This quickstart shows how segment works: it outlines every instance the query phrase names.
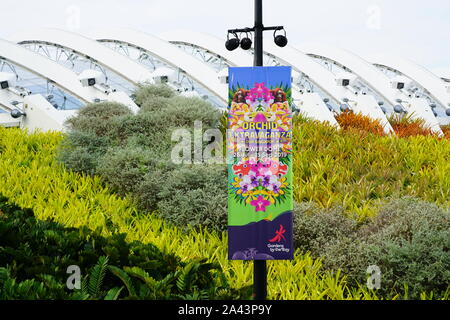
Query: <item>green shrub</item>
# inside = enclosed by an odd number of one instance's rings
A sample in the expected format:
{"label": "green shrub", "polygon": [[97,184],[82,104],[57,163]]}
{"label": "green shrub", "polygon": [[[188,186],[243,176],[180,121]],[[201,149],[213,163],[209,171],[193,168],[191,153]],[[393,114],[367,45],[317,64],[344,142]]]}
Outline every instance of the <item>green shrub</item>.
{"label": "green shrub", "polygon": [[83,172],[89,174],[96,174],[96,169],[101,158],[108,148],[110,144],[110,140],[106,137],[99,136],[92,132],[72,131],[62,143],[59,149],[58,157],[59,161],[63,162],[70,169],[76,172]]}
{"label": "green shrub", "polygon": [[121,195],[125,195],[134,192],[136,187],[142,182],[145,175],[146,174],[155,167],[156,160],[153,158],[156,156],[141,148],[132,146],[133,147],[117,148],[112,148],[104,155],[99,164],[97,171],[104,179],[107,182]]}
{"label": "green shrub", "polygon": [[175,97],[167,98],[156,97],[144,103],[140,114],[152,114],[155,120],[159,122],[160,126],[164,126],[167,130],[175,128],[192,128],[195,121],[201,121],[203,128],[214,128],[218,126],[221,115],[220,111],[208,102],[202,99],[193,97],[173,96]]}
{"label": "green shrub", "polygon": [[158,85],[140,85],[137,89],[132,95],[134,99],[136,104],[142,107],[156,98],[157,101],[159,97],[160,98],[170,98],[175,95],[174,91],[168,86],[164,84]]}
{"label": "green shrub", "polygon": [[130,140],[139,141],[140,145],[149,149],[163,150],[167,153],[171,145],[171,133],[167,125],[162,121],[160,119],[157,113],[143,113],[136,115],[129,115],[113,119],[110,124],[110,128],[108,134],[111,135],[113,140],[117,142],[117,145],[126,146]]}
{"label": "green shrub", "polygon": [[110,124],[110,120],[116,117],[133,114],[132,113],[127,106],[118,103],[112,102],[100,102],[102,103],[89,104],[78,111],[77,115],[68,119],[65,124],[69,129],[77,131],[88,132],[92,132],[101,136],[105,136],[109,130]]}
{"label": "green shrub", "polygon": [[160,193],[163,187],[163,182],[166,182],[171,171],[162,169],[164,170],[157,170],[151,171],[144,176],[142,181],[136,188],[135,193],[135,197],[137,198],[140,208],[149,211],[153,211],[158,209],[158,202],[162,200]]}
{"label": "green shrub", "polygon": [[159,198],[158,207],[160,214],[167,220],[181,227],[191,226],[195,227],[200,226],[204,226],[222,231],[227,229],[227,193],[225,192],[227,184],[226,171],[223,166],[201,165],[193,165],[191,166],[184,166],[169,173],[161,183],[161,190],[158,195]]}
{"label": "green shrub", "polygon": [[138,88],[134,94],[135,102],[141,107],[140,114],[153,113],[166,128],[183,127],[192,127],[195,121],[202,121],[204,127],[216,127],[221,114],[219,111],[208,102],[200,98],[190,98],[177,95],[171,88],[166,85],[152,85],[148,86],[142,86]]}
{"label": "green shrub", "polygon": [[[70,119],[69,124],[72,129],[66,136],[58,157],[69,169],[90,174],[98,174],[116,191],[121,195],[131,194],[137,201],[140,207],[149,210],[159,209],[161,215],[177,225],[207,226],[213,229],[225,230],[226,226],[226,187],[227,182],[225,169],[211,166],[201,168],[197,166],[185,167],[176,166],[171,161],[171,150],[175,143],[171,141],[173,130],[183,128],[193,134],[195,121],[202,121],[203,130],[216,127],[220,123],[221,113],[209,103],[199,98],[188,98],[176,95],[169,87],[156,85],[138,88],[134,95],[136,102],[143,107],[137,115],[121,111],[121,106],[110,104],[91,105],[81,111],[77,117]],[[202,141],[203,148],[209,143]]]}
{"label": "green shrub", "polygon": [[170,98],[155,96],[154,96],[150,98],[152,99],[145,100],[141,106],[139,112],[140,113],[149,113],[158,112],[161,110],[166,110],[168,107],[170,100]]}
{"label": "green shrub", "polygon": [[174,96],[170,101],[167,110],[161,110],[160,113],[161,119],[166,121],[167,124],[172,127],[193,127],[195,121],[201,121],[204,129],[209,128],[217,128],[222,113],[208,102],[202,99],[194,97],[190,98],[179,96]]}
{"label": "green shrub", "polygon": [[326,247],[342,239],[350,236],[356,232],[358,225],[355,219],[346,216],[342,207],[338,207],[326,209],[322,209],[312,203],[295,203],[294,210],[294,241],[295,247],[300,249],[305,252],[310,251],[315,258],[319,257],[323,254]]}
{"label": "green shrub", "polygon": [[393,200],[381,208],[376,218],[363,225],[359,230],[328,245],[323,249],[324,267],[336,270],[341,269],[354,284],[358,282],[364,284],[367,278],[366,271],[370,265],[377,265],[382,272],[380,293],[384,296],[391,297],[398,293],[402,294],[407,286],[409,298],[420,298],[421,293],[433,291],[436,297],[442,297],[449,288],[450,278],[450,211],[442,209],[433,204],[410,198]]}

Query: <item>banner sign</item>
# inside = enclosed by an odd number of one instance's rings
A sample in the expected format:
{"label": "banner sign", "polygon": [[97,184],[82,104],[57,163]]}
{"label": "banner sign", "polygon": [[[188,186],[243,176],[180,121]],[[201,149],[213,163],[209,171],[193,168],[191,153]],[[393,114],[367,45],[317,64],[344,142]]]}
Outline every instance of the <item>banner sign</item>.
{"label": "banner sign", "polygon": [[229,99],[227,145],[228,181],[228,228],[229,244],[228,255],[230,260],[293,260],[293,237],[292,158],[291,67],[243,67],[241,68],[229,68]]}

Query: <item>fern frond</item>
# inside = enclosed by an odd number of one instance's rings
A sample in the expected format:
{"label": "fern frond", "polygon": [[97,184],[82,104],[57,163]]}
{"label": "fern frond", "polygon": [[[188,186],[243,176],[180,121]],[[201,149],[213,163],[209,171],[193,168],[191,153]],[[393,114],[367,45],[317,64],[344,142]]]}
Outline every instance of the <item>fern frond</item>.
{"label": "fern frond", "polygon": [[129,295],[134,297],[136,296],[136,292],[133,284],[131,279],[127,273],[123,270],[117,267],[113,266],[108,266],[108,269],[124,283],[129,293]]}
{"label": "fern frond", "polygon": [[94,267],[89,278],[89,288],[88,286],[89,294],[94,298],[99,296],[103,282],[106,272],[108,261],[108,257],[104,256],[100,256],[98,261],[96,265]]}
{"label": "fern frond", "polygon": [[104,299],[105,300],[117,300],[120,294],[124,287],[123,286],[121,287],[116,287],[109,290]]}
{"label": "fern frond", "polygon": [[124,267],[124,271],[128,273],[129,275],[137,278],[145,282],[147,278],[149,278],[150,277],[148,273],[144,270],[138,267]]}

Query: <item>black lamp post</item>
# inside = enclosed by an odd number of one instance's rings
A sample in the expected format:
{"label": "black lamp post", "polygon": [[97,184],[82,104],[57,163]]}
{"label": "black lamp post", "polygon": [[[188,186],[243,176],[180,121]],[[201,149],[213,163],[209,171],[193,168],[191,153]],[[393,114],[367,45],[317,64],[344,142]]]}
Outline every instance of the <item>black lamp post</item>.
{"label": "black lamp post", "polygon": [[[240,33],[244,33],[247,35],[252,32],[254,33],[254,66],[263,66],[263,31],[274,31],[274,38],[275,44],[281,47],[285,47],[288,42],[285,32],[284,35],[276,35],[277,31],[284,30],[284,26],[268,27],[264,27],[263,22],[262,0],[255,0],[255,24],[253,28],[233,29],[228,30],[227,43],[226,41],[225,47],[230,51],[237,49],[240,45],[242,49],[247,50],[251,48],[252,41],[247,36],[240,40],[237,34]],[[265,260],[254,260],[254,274],[253,297],[256,300],[265,300],[267,295],[267,265]],[[229,38],[231,34],[233,38]]]}
{"label": "black lamp post", "polygon": [[253,41],[247,36],[239,40],[238,33],[243,33],[247,34],[254,32],[254,66],[263,66],[263,31],[274,31],[274,40],[275,44],[281,47],[285,47],[287,45],[288,41],[285,33],[276,35],[277,31],[281,30],[285,31],[283,26],[264,27],[263,22],[262,0],[255,0],[255,24],[253,28],[230,29],[228,32],[227,40],[225,46],[230,51],[237,49],[240,45],[243,50],[250,50]]}

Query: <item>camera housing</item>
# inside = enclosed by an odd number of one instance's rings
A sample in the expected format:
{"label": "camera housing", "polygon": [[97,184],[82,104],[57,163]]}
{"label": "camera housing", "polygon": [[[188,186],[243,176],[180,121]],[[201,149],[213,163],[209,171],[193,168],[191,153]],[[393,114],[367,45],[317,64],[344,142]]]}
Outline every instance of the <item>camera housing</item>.
{"label": "camera housing", "polygon": [[394,89],[399,90],[406,89],[411,85],[412,81],[408,78],[401,76],[397,76],[391,80],[391,87]]}
{"label": "camera housing", "polygon": [[95,86],[97,84],[101,84],[103,81],[103,75],[100,71],[89,69],[83,71],[79,74],[78,78],[82,85],[82,86],[87,87]]}
{"label": "camera housing", "polygon": [[354,74],[347,72],[342,72],[337,75],[335,80],[337,85],[342,87],[346,87],[350,86],[354,84],[358,78],[358,76]]}
{"label": "camera housing", "polygon": [[159,67],[161,68],[158,68],[152,73],[155,83],[160,84],[165,84],[169,83],[174,82],[175,78],[175,71],[169,68],[163,67]]}
{"label": "camera housing", "polygon": [[0,72],[0,90],[5,90],[16,85],[16,78],[15,74],[12,73]]}

